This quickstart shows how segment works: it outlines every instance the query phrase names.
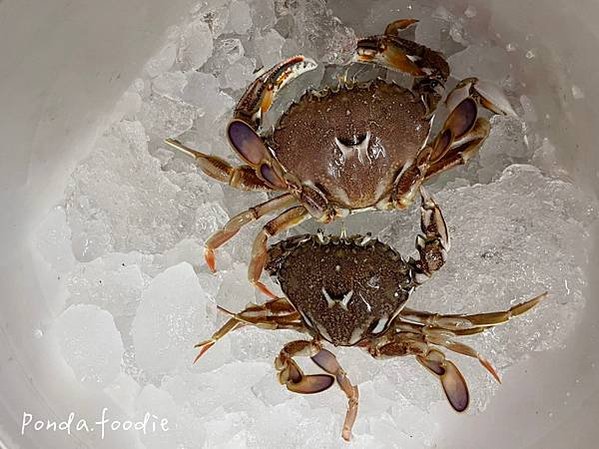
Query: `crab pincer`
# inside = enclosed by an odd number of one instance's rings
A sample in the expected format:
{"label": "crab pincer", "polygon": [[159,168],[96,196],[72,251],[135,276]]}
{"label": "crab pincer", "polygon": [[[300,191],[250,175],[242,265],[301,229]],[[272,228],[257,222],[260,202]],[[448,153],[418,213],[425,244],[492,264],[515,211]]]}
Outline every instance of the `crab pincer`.
{"label": "crab pincer", "polygon": [[317,66],[315,60],[299,55],[280,62],[265,72],[252,82],[238,102],[234,112],[234,119],[238,120],[242,120],[248,124],[257,127],[261,122],[262,117],[271,107],[278,91],[294,79],[307,72],[315,69]]}

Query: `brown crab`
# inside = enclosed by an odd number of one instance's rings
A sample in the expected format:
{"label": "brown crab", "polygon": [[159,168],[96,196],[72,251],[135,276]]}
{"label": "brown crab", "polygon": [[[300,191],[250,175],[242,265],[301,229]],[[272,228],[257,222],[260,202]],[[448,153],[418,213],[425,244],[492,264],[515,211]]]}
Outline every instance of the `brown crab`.
{"label": "brown crab", "polygon": [[293,57],[278,64],[258,77],[248,88],[237,104],[233,119],[228,126],[228,136],[232,148],[247,165],[234,167],[223,159],[195,151],[172,139],[165,141],[170,145],[194,157],[206,175],[240,189],[279,192],[283,193],[236,216],[206,242],[205,255],[208,266],[215,271],[214,251],[230,239],[245,225],[273,212],[284,211],[265,225],[255,240],[248,275],[250,282],[269,295],[274,296],[260,281],[267,255],[267,239],[312,217],[326,224],[347,214],[371,209],[388,210],[408,207],[423,181],[471,158],[489,134],[490,122],[478,114],[478,105],[502,115],[513,111],[498,89],[475,78],[463,79],[446,99],[449,114],[437,137],[430,137],[432,119],[451,71],[442,54],[399,36],[398,32],[415,24],[417,20],[405,19],[391,23],[383,34],[358,40],[353,62],[374,63],[415,77],[411,90],[379,79],[366,83],[346,83],[336,89],[308,92],[281,117],[273,129],[263,129],[263,117],[272,105],[278,91],[293,79],[317,66],[315,62],[302,56]]}
{"label": "brown crab", "polygon": [[[345,440],[349,440],[358,409],[358,388],[352,384],[332,352],[324,348],[324,342],[339,346],[357,346],[365,349],[375,358],[413,355],[429,371],[439,379],[450,405],[458,412],[464,411],[470,402],[466,381],[456,366],[436,346],[478,359],[498,382],[500,378],[492,365],[473,348],[455,340],[455,337],[477,334],[530,310],[545,297],[546,293],[504,311],[469,315],[445,315],[408,309],[405,305],[411,292],[444,264],[449,246],[449,236],[440,210],[432,198],[422,190],[421,225],[423,235],[418,236],[416,245],[420,257],[405,260],[391,247],[368,236],[339,237],[319,235],[302,235],[288,238],[272,246],[267,253],[267,270],[278,280],[286,297],[273,299],[262,305],[251,304],[243,311],[235,314],[221,309],[232,316],[210,339],[198,344],[200,352],[196,360],[218,340],[229,332],[246,325],[269,329],[292,329],[309,335],[311,339],[293,341],[285,345],[275,360],[279,381],[292,392],[310,394],[326,390],[336,381],[349,400],[342,435]],[[294,360],[296,356],[309,356],[326,374],[306,375]]]}

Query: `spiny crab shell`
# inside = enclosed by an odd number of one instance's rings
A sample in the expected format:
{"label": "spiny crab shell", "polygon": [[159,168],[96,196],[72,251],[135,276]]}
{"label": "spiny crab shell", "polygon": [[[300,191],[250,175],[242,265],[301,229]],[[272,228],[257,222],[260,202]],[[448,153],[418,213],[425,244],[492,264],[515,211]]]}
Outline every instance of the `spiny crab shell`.
{"label": "spiny crab shell", "polygon": [[401,310],[415,286],[413,270],[393,248],[368,236],[341,237],[318,234],[297,236],[277,243],[268,250],[269,261],[266,268],[279,283],[285,295],[301,315],[308,328],[313,330],[315,339],[320,336],[336,346],[354,346],[367,337],[379,335],[385,332]]}
{"label": "spiny crab shell", "polygon": [[324,192],[331,203],[347,209],[359,209],[375,206],[380,200],[389,195],[398,172],[413,161],[426,143],[430,128],[430,122],[425,105],[415,93],[396,84],[377,79],[370,82],[357,84],[343,84],[337,89],[326,89],[320,92],[310,91],[290,107],[277,123],[272,134],[266,138],[274,156],[287,172]]}

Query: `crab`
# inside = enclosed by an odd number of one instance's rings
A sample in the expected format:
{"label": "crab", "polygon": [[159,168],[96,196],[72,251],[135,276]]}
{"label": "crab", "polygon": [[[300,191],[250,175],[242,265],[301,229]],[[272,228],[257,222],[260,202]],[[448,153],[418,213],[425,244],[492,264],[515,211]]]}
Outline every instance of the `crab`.
{"label": "crab", "polygon": [[[376,359],[411,355],[439,380],[451,407],[458,412],[465,411],[469,403],[469,392],[465,379],[455,364],[446,357],[441,348],[478,359],[484,368],[500,383],[500,377],[490,362],[473,348],[455,339],[459,337],[477,334],[507,321],[530,310],[546,297],[547,292],[504,311],[467,315],[446,315],[415,310],[405,307],[411,292],[444,265],[449,247],[449,235],[441,212],[435,201],[421,188],[421,234],[416,239],[417,257],[405,259],[391,247],[368,235],[344,236],[326,236],[321,233],[288,237],[268,249],[266,268],[279,283],[285,295],[260,305],[250,303],[242,312],[234,313],[218,307],[231,318],[207,340],[195,346],[201,349],[195,361],[227,333],[248,325],[266,329],[290,329],[306,334],[309,338],[286,343],[274,361],[279,382],[292,392],[311,395],[326,390],[336,382],[349,400],[341,436],[349,441],[358,410],[358,387],[352,383],[333,353],[324,345],[360,347]],[[305,374],[294,359],[299,356],[309,357],[325,374]]]}
{"label": "crab", "polygon": [[449,113],[436,138],[430,135],[433,120],[451,70],[442,54],[399,36],[400,31],[415,25],[418,20],[402,19],[388,25],[384,34],[358,40],[352,63],[374,64],[412,76],[414,80],[411,89],[380,79],[362,83],[343,81],[338,88],[307,92],[283,114],[272,128],[264,127],[264,119],[279,91],[291,81],[317,66],[314,61],[303,56],[296,56],[279,63],[256,78],[249,86],[237,104],[227,130],[228,139],[233,150],[246,164],[235,167],[221,158],[194,150],[174,139],[166,139],[167,144],[193,157],[205,174],[234,188],[278,193],[280,194],[235,216],[206,241],[205,258],[210,270],[215,271],[215,251],[238,233],[242,227],[272,213],[281,213],[265,225],[255,239],[248,269],[249,281],[269,296],[275,297],[260,280],[266,262],[268,239],[311,218],[326,224],[352,213],[369,210],[393,210],[407,208],[417,195],[419,186],[426,180],[455,166],[465,163],[474,156],[491,131],[489,119],[479,116],[479,105],[495,114],[513,113],[511,106],[499,89],[487,82],[472,77],[459,82],[444,101]]}

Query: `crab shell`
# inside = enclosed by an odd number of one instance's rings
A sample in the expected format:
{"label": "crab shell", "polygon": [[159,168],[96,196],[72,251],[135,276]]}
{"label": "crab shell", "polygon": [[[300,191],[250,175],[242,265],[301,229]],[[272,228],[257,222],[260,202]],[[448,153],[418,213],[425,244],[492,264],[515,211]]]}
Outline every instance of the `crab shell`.
{"label": "crab shell", "polygon": [[352,85],[344,85],[338,89],[319,92],[308,92],[281,117],[267,140],[274,156],[287,172],[296,176],[303,184],[316,186],[322,191],[331,203],[346,209],[361,209],[376,206],[379,201],[389,197],[394,182],[403,168],[409,166],[426,143],[430,129],[430,123],[424,103],[411,91],[396,84],[378,79],[370,82]]}
{"label": "crab shell", "polygon": [[269,249],[267,269],[278,282],[286,296],[300,314],[307,328],[313,332],[315,337],[320,337],[337,346],[352,346],[367,338],[384,333],[402,309],[414,287],[413,277],[410,267],[393,248],[367,236],[341,237],[315,235],[301,235],[280,242]]}

